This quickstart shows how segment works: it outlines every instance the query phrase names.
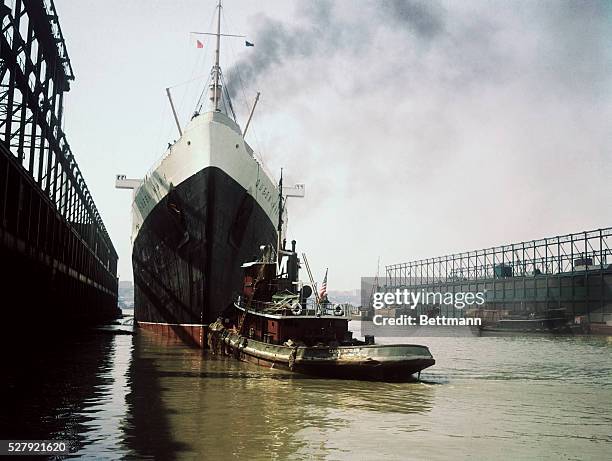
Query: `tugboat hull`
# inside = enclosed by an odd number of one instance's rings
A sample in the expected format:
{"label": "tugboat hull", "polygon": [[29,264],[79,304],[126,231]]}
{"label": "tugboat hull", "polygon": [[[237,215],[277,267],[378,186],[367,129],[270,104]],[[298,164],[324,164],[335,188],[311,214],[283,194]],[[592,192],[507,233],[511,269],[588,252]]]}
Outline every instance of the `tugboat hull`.
{"label": "tugboat hull", "polygon": [[[267,367],[284,369],[299,373],[315,376],[367,380],[409,380],[415,374],[435,364],[434,360],[427,346],[415,345],[368,345],[346,346],[316,346],[312,347],[300,346],[293,347],[266,343],[225,331],[208,333],[211,348],[222,351],[243,361]],[[215,333],[221,333],[215,338]]]}

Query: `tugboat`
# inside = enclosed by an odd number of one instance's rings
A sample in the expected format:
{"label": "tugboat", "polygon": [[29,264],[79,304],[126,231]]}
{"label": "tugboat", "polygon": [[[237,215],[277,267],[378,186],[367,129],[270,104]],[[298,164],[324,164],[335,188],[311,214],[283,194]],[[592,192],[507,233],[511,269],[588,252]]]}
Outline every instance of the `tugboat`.
{"label": "tugboat", "polygon": [[499,318],[499,311],[482,311],[478,314],[483,320],[478,329],[479,335],[547,334],[558,335],[584,333],[584,325],[573,323],[567,317],[565,308],[558,308],[556,309],[550,309],[540,314],[532,313],[528,315],[507,315],[503,318]]}
{"label": "tugboat", "polygon": [[[314,281],[310,275],[310,286],[299,280],[298,276],[301,263],[296,251],[296,241],[291,241],[291,248],[287,250],[285,241],[281,241],[283,196],[279,200],[278,240],[276,251],[269,245],[260,246],[261,256],[255,260],[242,264],[244,275],[242,291],[236,298],[232,306],[210,326],[207,335],[208,345],[213,352],[231,355],[240,360],[274,368],[279,368],[310,375],[353,379],[380,380],[406,380],[436,363],[427,346],[410,344],[376,345],[373,336],[366,336],[364,342],[354,338],[348,328],[350,313],[347,306],[329,302],[326,293],[313,292]],[[278,191],[282,191],[282,176]]]}

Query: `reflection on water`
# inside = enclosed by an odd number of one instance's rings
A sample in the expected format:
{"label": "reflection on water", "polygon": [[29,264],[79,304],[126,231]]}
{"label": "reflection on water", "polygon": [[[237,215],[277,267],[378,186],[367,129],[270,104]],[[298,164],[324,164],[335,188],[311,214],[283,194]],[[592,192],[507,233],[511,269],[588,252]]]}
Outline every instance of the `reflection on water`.
{"label": "reflection on water", "polygon": [[[145,332],[135,340],[134,357],[130,371],[133,392],[128,397],[130,416],[126,432],[130,447],[140,456],[152,455],[162,449],[165,458],[196,453],[206,453],[212,460],[231,455],[241,458],[270,458],[283,459],[308,447],[310,443],[301,432],[306,430],[325,431],[349,427],[350,419],[336,409],[348,409],[355,412],[377,412],[422,413],[430,410],[431,387],[413,383],[404,389],[414,389],[414,397],[407,402],[402,401],[402,386],[395,384],[367,383],[321,380],[241,363],[229,358],[221,358],[180,347],[169,349],[156,341],[156,337]],[[382,397],[377,404],[372,401],[373,392]],[[150,440],[154,438],[157,446],[152,448]]]}
{"label": "reflection on water", "polygon": [[566,338],[488,338],[466,337],[418,338],[418,342],[429,345],[438,363],[422,374],[423,383],[380,383],[315,379],[212,356],[182,346],[165,344],[157,337],[143,332],[135,336],[96,334],[52,342],[32,353],[23,353],[8,363],[0,424],[0,438],[70,439],[78,455],[90,459],[227,459],[406,459],[415,458],[442,459],[466,457],[508,459],[607,458],[612,448],[612,343],[605,338],[588,337]]}

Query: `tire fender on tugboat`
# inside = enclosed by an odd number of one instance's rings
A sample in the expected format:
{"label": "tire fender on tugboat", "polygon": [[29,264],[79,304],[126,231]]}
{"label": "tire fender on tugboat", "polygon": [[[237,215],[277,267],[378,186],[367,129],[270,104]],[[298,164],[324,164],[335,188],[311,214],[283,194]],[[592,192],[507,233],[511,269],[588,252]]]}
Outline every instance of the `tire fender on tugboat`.
{"label": "tire fender on tugboat", "polygon": [[288,365],[290,370],[293,371],[294,371],[295,364],[297,353],[297,346],[293,348],[289,356]]}

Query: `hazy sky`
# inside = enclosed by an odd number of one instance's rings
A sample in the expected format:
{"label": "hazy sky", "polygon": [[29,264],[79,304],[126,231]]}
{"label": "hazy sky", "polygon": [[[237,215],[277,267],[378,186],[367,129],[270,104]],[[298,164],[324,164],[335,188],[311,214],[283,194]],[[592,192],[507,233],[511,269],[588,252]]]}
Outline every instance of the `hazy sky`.
{"label": "hazy sky", "polygon": [[[246,49],[240,38],[223,42],[222,65],[231,82],[240,125],[244,124],[256,91],[263,93],[247,139],[275,176],[283,166],[288,182],[306,182],[306,199],[289,199],[289,239],[297,238],[300,251],[306,251],[318,280],[329,265],[329,289],[359,288],[359,277],[374,274],[379,255],[382,265],[612,225],[612,6],[610,2],[457,1],[451,2],[348,0],[344,1],[282,1],[228,0],[224,2],[224,32],[247,35],[256,47]],[[184,123],[192,112],[212,64],[213,41],[206,38],[204,50],[196,50],[189,31],[213,31],[214,0],[140,1],[55,0],[76,78],[66,98],[65,132],[120,257],[120,279],[131,280],[130,192],[114,190],[114,175],[142,177],[177,135],[163,88],[197,78],[172,90]]]}

